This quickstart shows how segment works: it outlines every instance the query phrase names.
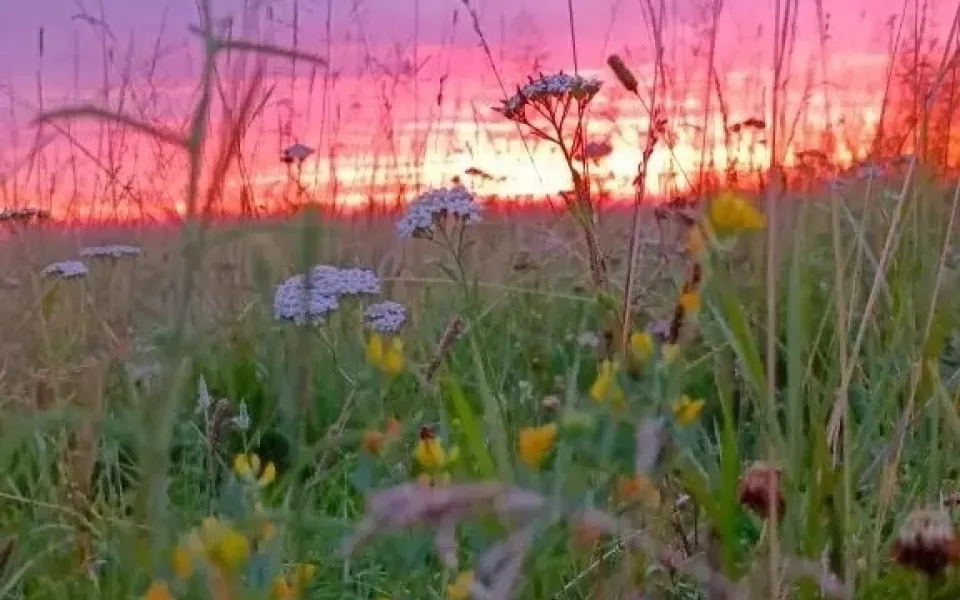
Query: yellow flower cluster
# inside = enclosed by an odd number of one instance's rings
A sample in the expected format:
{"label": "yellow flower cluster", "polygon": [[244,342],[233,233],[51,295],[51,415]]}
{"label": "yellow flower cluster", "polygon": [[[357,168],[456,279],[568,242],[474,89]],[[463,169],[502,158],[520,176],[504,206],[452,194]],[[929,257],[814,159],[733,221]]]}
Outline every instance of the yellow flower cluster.
{"label": "yellow flower cluster", "polygon": [[447,586],[447,596],[449,600],[468,600],[472,597],[471,590],[475,580],[473,571],[468,571],[470,570],[459,573],[452,583]]}
{"label": "yellow flower cluster", "polygon": [[421,429],[419,439],[414,450],[414,458],[421,471],[420,482],[426,485],[446,483],[450,478],[449,470],[459,458],[459,449],[455,446],[447,450],[442,440],[438,438],[434,432],[425,426]]}
{"label": "yellow flower cluster", "polygon": [[617,499],[622,503],[638,503],[646,509],[651,510],[658,508],[661,503],[661,497],[659,489],[656,486],[649,478],[641,474],[630,477],[622,476],[618,478],[616,489]]}
{"label": "yellow flower cluster", "polygon": [[405,369],[405,361],[403,340],[398,337],[392,337],[387,341],[380,333],[373,333],[369,336],[366,348],[366,359],[368,363],[376,368],[386,375],[391,377],[397,375]]}
{"label": "yellow flower cluster", "polygon": [[764,216],[752,203],[742,196],[730,190],[721,193],[714,199],[709,208],[709,221],[713,231],[719,235],[734,233],[746,230],[757,230],[762,229],[767,225]]}
{"label": "yellow flower cluster", "polygon": [[693,399],[686,395],[684,395],[674,403],[672,408],[676,422],[682,426],[690,425],[697,420],[705,404],[702,399]]}
{"label": "yellow flower cluster", "polygon": [[524,428],[519,431],[518,440],[518,453],[521,461],[528,467],[532,469],[538,469],[549,454],[556,443],[558,428],[555,422],[541,426]]}
{"label": "yellow flower cluster", "polygon": [[272,588],[271,600],[299,600],[303,595],[303,591],[315,577],[317,569],[315,565],[304,563],[299,563],[292,566],[287,573],[282,574],[275,578]]}
{"label": "yellow flower cluster", "polygon": [[241,532],[235,529],[227,522],[214,517],[207,517],[202,521],[201,525],[188,533],[182,543],[174,549],[172,560],[174,573],[181,579],[187,579],[192,576],[196,564],[204,562],[222,571],[229,573],[236,573],[246,565],[251,555],[251,540]]}
{"label": "yellow flower cluster", "polygon": [[636,332],[631,335],[629,342],[630,353],[632,359],[641,364],[648,362],[653,356],[655,352],[655,346],[653,338],[649,332]]}
{"label": "yellow flower cluster", "polygon": [[277,474],[275,465],[271,462],[267,462],[266,465],[262,465],[260,458],[255,454],[239,454],[235,456],[233,467],[235,474],[245,483],[261,488],[268,486],[275,481]]}
{"label": "yellow flower cluster", "polygon": [[175,600],[167,582],[162,580],[153,581],[143,597],[143,600]]}
{"label": "yellow flower cluster", "polygon": [[403,426],[397,419],[392,418],[387,421],[385,430],[365,430],[362,437],[362,447],[368,454],[378,457],[382,455],[387,446],[400,438],[403,431]]}
{"label": "yellow flower cluster", "polygon": [[620,407],[625,403],[626,397],[625,393],[619,381],[620,363],[606,358],[601,364],[597,376],[590,389],[590,395],[596,403],[603,403],[609,399],[615,407]]}

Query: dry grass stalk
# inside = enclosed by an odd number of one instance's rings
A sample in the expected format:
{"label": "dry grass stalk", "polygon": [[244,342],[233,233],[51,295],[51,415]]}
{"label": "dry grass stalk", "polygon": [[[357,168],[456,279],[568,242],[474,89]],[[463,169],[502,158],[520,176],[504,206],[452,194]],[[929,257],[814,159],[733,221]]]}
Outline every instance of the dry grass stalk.
{"label": "dry grass stalk", "polygon": [[93,515],[92,497],[93,477],[99,442],[100,427],[105,411],[103,396],[105,372],[105,360],[92,359],[85,364],[71,370],[68,385],[73,392],[69,398],[69,407],[83,415],[79,424],[66,433],[66,442],[59,469],[65,488],[65,503],[77,517],[77,551],[82,565],[86,567],[94,561],[92,532],[90,526]]}
{"label": "dry grass stalk", "polygon": [[465,323],[462,318],[457,316],[450,321],[441,337],[430,363],[427,366],[424,371],[424,378],[426,382],[432,382],[442,364],[446,359],[452,347],[461,336],[465,327]]}
{"label": "dry grass stalk", "polygon": [[[628,261],[620,316],[619,351],[626,353],[632,326],[632,301],[635,284],[640,232],[641,207],[644,201],[648,163],[659,140],[665,134],[667,122],[663,112],[657,106],[657,80],[655,76],[652,93],[649,130],[640,162],[637,166],[637,173],[634,183],[635,196],[628,250]],[[608,59],[607,63],[625,89],[639,97],[637,78],[627,66],[619,55],[613,54]]]}

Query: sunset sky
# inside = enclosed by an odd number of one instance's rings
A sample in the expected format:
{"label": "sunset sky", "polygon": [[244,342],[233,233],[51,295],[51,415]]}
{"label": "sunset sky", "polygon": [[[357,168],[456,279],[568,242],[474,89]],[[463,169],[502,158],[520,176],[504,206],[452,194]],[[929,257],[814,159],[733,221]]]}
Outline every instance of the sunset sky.
{"label": "sunset sky", "polygon": [[[490,64],[462,0],[277,0],[244,17],[242,0],[213,0],[217,18],[233,17],[234,36],[302,49],[328,59],[329,69],[298,63],[275,59],[267,61],[264,110],[245,136],[242,170],[232,174],[228,200],[236,205],[245,181],[251,203],[269,208],[291,193],[291,178],[299,177],[311,198],[348,204],[412,194],[416,185],[443,185],[472,166],[492,175],[491,181],[467,180],[479,192],[515,196],[554,194],[570,185],[559,157],[490,110],[504,95],[500,81],[510,94],[536,64],[547,73],[561,69],[599,76],[605,83],[589,117],[589,139],[612,143],[613,153],[596,166],[614,192],[628,191],[642,144],[647,113],[639,101],[625,96],[603,64],[608,53],[620,52],[643,80],[652,73],[652,43],[641,0],[573,0],[577,61],[575,65],[566,0],[470,0],[493,58]],[[39,109],[85,102],[105,106],[175,130],[183,130],[196,89],[201,49],[188,27],[197,23],[196,0],[42,0],[7,3],[0,28],[0,207],[36,203],[73,216],[136,212],[144,202],[154,211],[182,208],[186,160],[172,149],[118,128],[87,121],[37,129],[29,125]],[[823,0],[829,19],[827,82],[823,83],[814,1],[801,0],[787,102],[789,120],[797,120],[794,149],[815,148],[824,120],[824,90],[832,107],[834,124],[842,117],[849,137],[865,141],[879,114],[892,28],[900,23],[903,0]],[[731,121],[768,116],[773,42],[773,0],[724,0],[718,27],[716,57]],[[675,140],[673,155],[682,170],[695,171],[700,160],[710,0],[669,1],[664,39],[671,80],[668,111]],[[255,62],[242,63],[234,56],[220,62],[225,98],[236,98]],[[927,37],[946,40],[956,6],[939,0],[931,6]],[[281,148],[298,140],[319,151],[295,174],[277,160]],[[663,192],[671,153],[661,146],[651,162],[650,192]],[[711,98],[709,129],[714,147],[721,131],[716,97]],[[863,149],[843,147],[836,157],[844,161]],[[912,2],[907,4],[906,20],[912,30]]]}

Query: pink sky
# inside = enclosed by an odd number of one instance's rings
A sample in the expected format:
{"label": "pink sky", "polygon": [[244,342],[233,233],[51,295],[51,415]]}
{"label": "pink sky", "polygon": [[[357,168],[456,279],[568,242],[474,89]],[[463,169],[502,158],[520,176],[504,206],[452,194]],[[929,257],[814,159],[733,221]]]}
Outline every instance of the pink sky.
{"label": "pink sky", "polygon": [[[268,84],[275,86],[262,117],[250,130],[243,156],[259,202],[284,192],[289,174],[276,160],[278,148],[297,139],[318,149],[318,155],[306,165],[303,180],[317,196],[331,194],[331,178],[340,201],[356,200],[376,189],[396,190],[396,182],[440,185],[472,165],[504,179],[483,191],[537,195],[565,189],[568,183],[556,157],[537,145],[530,156],[514,126],[491,113],[502,93],[461,0],[300,0],[297,9],[300,48],[329,58],[331,77],[321,68],[312,87],[309,66],[274,60],[267,64]],[[197,22],[195,0],[62,0],[9,3],[0,31],[0,205],[22,202],[30,196],[55,205],[64,194],[92,199],[108,211],[130,202],[108,186],[104,171],[115,170],[115,179],[139,188],[162,179],[166,184],[148,193],[174,209],[182,190],[168,182],[182,179],[183,163],[135,135],[114,132],[111,151],[101,124],[72,124],[69,130],[84,148],[71,148],[60,131],[42,130],[43,153],[28,161],[38,133],[27,125],[41,101],[47,107],[80,101],[102,104],[179,128],[193,95],[200,51],[187,26]],[[876,117],[888,41],[887,19],[898,16],[902,3],[888,0],[823,0],[830,22],[828,84],[820,84],[814,1],[802,0],[789,103],[815,123],[823,124],[822,91],[828,89],[835,116],[868,129]],[[615,151],[605,166],[627,188],[635,168],[644,113],[636,101],[626,102],[602,65],[610,51],[623,52],[642,77],[648,72],[652,54],[640,0],[573,0],[579,68],[606,80],[589,131],[613,142]],[[562,0],[472,0],[501,78],[510,92],[521,81],[535,57],[546,72],[574,69],[566,2]],[[717,63],[734,120],[763,115],[768,106],[774,3],[770,0],[725,0],[718,30]],[[707,50],[702,37],[708,0],[668,1],[667,62],[674,72],[674,119],[701,121]],[[237,35],[292,46],[294,0],[267,2],[273,18],[264,10],[244,24],[239,0],[213,0],[218,17],[233,16]],[[954,6],[942,1],[932,6],[932,30],[945,40]],[[697,136],[680,132],[675,152],[681,163],[699,160]],[[813,67],[817,68],[813,99],[804,107],[802,82]],[[650,169],[662,173],[671,156],[660,150]],[[39,28],[44,30],[44,57],[38,55]],[[408,75],[419,62],[419,77]]]}

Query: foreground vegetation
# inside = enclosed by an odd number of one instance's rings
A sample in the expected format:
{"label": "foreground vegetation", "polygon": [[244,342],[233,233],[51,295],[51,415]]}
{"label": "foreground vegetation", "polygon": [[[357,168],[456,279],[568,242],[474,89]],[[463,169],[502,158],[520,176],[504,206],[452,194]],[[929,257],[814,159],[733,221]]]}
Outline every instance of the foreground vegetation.
{"label": "foreground vegetation", "polygon": [[[205,264],[184,321],[175,322],[176,236],[156,235],[130,254],[86,251],[87,276],[37,275],[48,259],[71,257],[58,233],[24,233],[5,288],[2,464],[3,589],[10,598],[223,598],[624,597],[646,591],[659,597],[770,598],[772,585],[785,597],[954,597],[950,566],[957,558],[951,518],[958,432],[955,250],[948,240],[957,198],[911,176],[899,196],[896,181],[852,182],[831,197],[781,205],[781,224],[768,222],[748,198],[726,194],[707,208],[695,227],[673,227],[644,247],[631,326],[623,351],[611,341],[616,302],[592,292],[580,261],[558,249],[556,235],[531,219],[438,217],[411,239],[397,240],[393,220],[370,226],[378,242],[352,248],[308,213],[285,226],[211,230]],[[344,291],[322,323],[297,325],[276,312],[273,287],[304,265],[378,266],[380,289]],[[778,227],[774,394],[765,367],[767,287],[762,284],[765,227]],[[406,306],[405,319],[377,322],[364,307],[389,299]],[[849,403],[843,428],[831,439],[830,419],[844,392]],[[623,260],[611,252],[611,281],[622,280]],[[872,187],[869,206],[860,202],[865,186]]]}
{"label": "foreground vegetation", "polygon": [[[590,180],[584,122],[601,81],[562,73],[532,79],[497,109],[525,135],[557,148],[572,183],[563,218],[496,214],[462,187],[425,192],[399,214],[361,222],[325,218],[310,208],[283,222],[217,225],[210,209],[224,196],[264,79],[261,62],[225,114],[218,154],[207,143],[217,61],[234,51],[325,64],[318,56],[219,35],[208,2],[199,2],[204,74],[187,131],[172,131],[121,113],[81,106],[42,113],[39,124],[93,117],[144,133],[189,165],[181,229],[63,232],[35,224],[40,212],[5,212],[0,353],[0,597],[128,599],[435,598],[957,598],[960,549],[952,514],[957,502],[960,340],[957,335],[958,255],[953,237],[960,188],[944,189],[916,157],[843,175],[802,174],[803,197],[784,189],[774,118],[770,170],[762,174],[761,198],[736,191],[737,164],[727,164],[727,190],[701,176],[698,206],[682,212],[644,209],[648,159],[671,139],[662,69],[663,8],[648,15],[658,57],[633,212],[624,223],[603,210]],[[313,150],[299,143],[284,153],[299,201],[309,193],[297,175]],[[626,93],[642,96],[638,79],[620,57],[610,56],[609,71]]]}

